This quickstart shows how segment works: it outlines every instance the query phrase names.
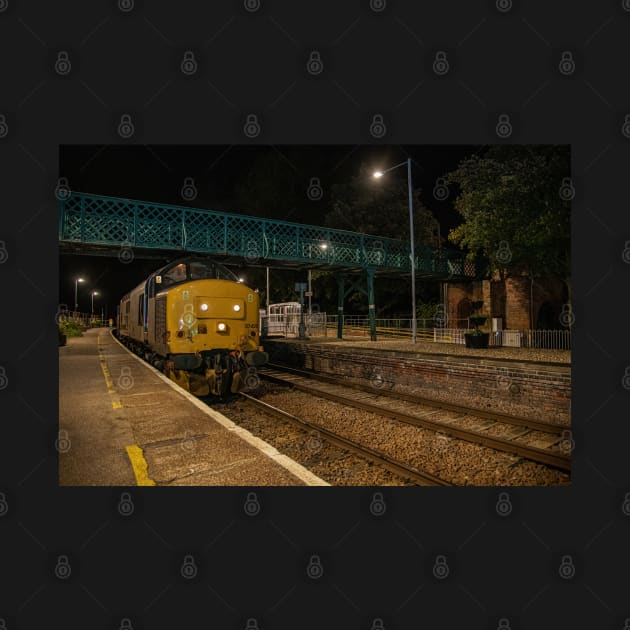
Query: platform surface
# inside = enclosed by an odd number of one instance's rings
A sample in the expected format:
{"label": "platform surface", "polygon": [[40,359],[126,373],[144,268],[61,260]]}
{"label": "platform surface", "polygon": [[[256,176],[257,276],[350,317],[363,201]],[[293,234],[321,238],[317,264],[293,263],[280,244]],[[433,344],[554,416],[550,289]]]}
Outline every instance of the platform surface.
{"label": "platform surface", "polygon": [[69,338],[67,346],[59,347],[59,427],[61,434],[59,458],[59,485],[94,485],[117,486],[153,485],[232,486],[304,485],[325,485],[322,481],[263,441],[255,437],[177,386],[117,342],[107,328],[87,330],[82,337]]}
{"label": "platform surface", "polygon": [[323,337],[312,337],[304,340],[294,337],[285,338],[277,336],[262,339],[262,343],[303,343],[316,345],[323,344],[329,346],[358,351],[364,350],[385,352],[403,355],[407,354],[449,356],[455,358],[467,358],[496,361],[531,363],[554,365],[571,369],[571,352],[567,350],[550,350],[530,348],[504,347],[492,347],[485,349],[475,349],[467,348],[461,344],[418,340],[415,344],[408,339],[378,338],[375,342],[364,336],[348,336],[340,340],[333,336]]}

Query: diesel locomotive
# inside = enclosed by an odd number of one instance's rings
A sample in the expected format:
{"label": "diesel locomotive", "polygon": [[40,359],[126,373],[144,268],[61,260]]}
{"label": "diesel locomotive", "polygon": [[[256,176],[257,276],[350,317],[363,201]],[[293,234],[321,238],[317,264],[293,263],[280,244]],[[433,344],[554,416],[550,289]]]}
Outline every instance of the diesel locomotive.
{"label": "diesel locomotive", "polygon": [[184,389],[197,396],[219,396],[252,388],[257,385],[256,367],[267,363],[268,356],[259,344],[259,294],[241,282],[227,267],[209,259],[190,257],[172,262],[154,272],[144,281],[121,298],[117,314],[117,337],[127,346],[163,372]]}

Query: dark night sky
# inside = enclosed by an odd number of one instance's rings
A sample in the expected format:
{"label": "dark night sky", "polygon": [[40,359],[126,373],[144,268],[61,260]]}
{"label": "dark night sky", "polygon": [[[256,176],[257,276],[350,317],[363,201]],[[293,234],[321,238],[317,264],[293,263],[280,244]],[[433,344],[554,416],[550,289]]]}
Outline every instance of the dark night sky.
{"label": "dark night sky", "polygon": [[[297,187],[306,191],[312,177],[318,177],[325,194],[321,201],[313,202],[304,193],[303,202],[287,213],[270,207],[264,216],[317,225],[323,225],[323,216],[328,210],[326,192],[331,185],[345,182],[358,173],[359,165],[364,162],[375,168],[386,168],[403,161],[409,156],[414,160],[413,179],[414,187],[422,189],[421,199],[440,223],[443,236],[458,223],[458,214],[453,210],[454,190],[446,201],[437,201],[432,193],[437,178],[454,169],[462,159],[480,149],[476,146],[274,146],[157,146],[84,145],[60,147],[60,176],[67,178],[69,187],[77,191],[246,214],[251,213],[236,203],[237,190],[244,184],[260,155],[272,153],[280,157],[286,176],[295,179]],[[95,311],[100,313],[102,306],[107,305],[107,311],[111,316],[121,295],[140,282],[151,271],[160,265],[160,261],[137,261],[125,266],[115,258],[64,255],[60,257],[60,304],[74,305],[74,277],[81,274],[87,281],[79,286],[79,309],[87,312],[90,307],[90,290],[97,290],[102,295],[95,297]],[[193,177],[197,191],[196,200],[188,202],[182,199],[181,190],[186,177]],[[407,171],[402,167],[392,172],[393,176],[404,178]]]}

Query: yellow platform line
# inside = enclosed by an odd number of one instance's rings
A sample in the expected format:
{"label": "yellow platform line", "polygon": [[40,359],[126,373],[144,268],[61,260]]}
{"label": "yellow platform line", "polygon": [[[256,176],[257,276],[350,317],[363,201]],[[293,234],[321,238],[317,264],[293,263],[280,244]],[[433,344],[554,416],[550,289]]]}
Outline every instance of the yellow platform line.
{"label": "yellow platform line", "polygon": [[157,484],[148,475],[148,466],[144,457],[142,449],[136,445],[131,445],[126,447],[127,454],[131,463],[135,478],[138,486],[154,486]]}
{"label": "yellow platform line", "polygon": [[105,359],[103,350],[101,346],[101,337],[99,334],[97,341],[98,350],[100,366],[102,370],[107,388],[108,393],[112,398],[111,403],[113,409],[121,409],[123,406],[118,397],[108,368]]}

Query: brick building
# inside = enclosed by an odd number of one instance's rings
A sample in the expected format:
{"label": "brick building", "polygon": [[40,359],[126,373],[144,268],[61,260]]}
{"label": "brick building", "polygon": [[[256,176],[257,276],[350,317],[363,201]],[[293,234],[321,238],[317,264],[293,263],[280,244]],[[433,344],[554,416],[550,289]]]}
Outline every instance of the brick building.
{"label": "brick building", "polygon": [[491,318],[496,317],[502,318],[502,328],[525,330],[529,329],[550,330],[561,329],[560,316],[568,301],[568,289],[563,281],[556,277],[537,278],[532,282],[529,277],[522,275],[501,280],[497,278],[464,283],[447,283],[447,313],[449,321],[467,319],[472,313],[472,301],[483,300],[481,312]]}

